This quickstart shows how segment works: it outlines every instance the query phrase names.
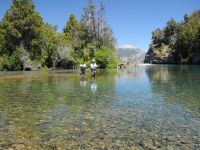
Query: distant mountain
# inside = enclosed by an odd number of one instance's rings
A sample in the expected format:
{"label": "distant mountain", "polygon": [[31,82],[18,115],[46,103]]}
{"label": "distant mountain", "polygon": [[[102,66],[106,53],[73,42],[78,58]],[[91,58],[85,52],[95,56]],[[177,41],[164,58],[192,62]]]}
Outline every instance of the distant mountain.
{"label": "distant mountain", "polygon": [[124,45],[122,46],[118,46],[116,49],[116,53],[121,59],[125,59],[131,61],[132,63],[136,62],[143,63],[144,61],[145,56],[146,52],[145,52],[139,48],[137,48],[131,45]]}
{"label": "distant mountain", "polygon": [[139,48],[136,48],[132,46],[126,45],[122,45],[124,46],[119,46],[116,48],[116,52],[119,57],[128,57],[136,54],[141,51]]}

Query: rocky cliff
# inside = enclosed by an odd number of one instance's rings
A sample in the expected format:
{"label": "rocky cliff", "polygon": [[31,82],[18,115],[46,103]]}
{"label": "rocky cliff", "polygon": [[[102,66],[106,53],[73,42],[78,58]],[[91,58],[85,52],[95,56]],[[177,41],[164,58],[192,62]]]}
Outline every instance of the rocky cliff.
{"label": "rocky cliff", "polygon": [[175,52],[172,51],[174,50],[167,51],[166,52],[164,47],[160,52],[159,52],[151,48],[150,48],[146,54],[145,56],[144,63],[155,64],[200,64],[200,52],[191,53],[190,56],[191,57],[183,58],[179,55],[178,57]]}
{"label": "rocky cliff", "polygon": [[171,49],[167,46],[162,46],[162,50],[159,51],[155,50],[155,49],[152,45],[151,47],[148,51],[145,56],[144,63],[157,64],[173,64],[178,63],[175,58],[174,59],[172,52],[171,54]]}

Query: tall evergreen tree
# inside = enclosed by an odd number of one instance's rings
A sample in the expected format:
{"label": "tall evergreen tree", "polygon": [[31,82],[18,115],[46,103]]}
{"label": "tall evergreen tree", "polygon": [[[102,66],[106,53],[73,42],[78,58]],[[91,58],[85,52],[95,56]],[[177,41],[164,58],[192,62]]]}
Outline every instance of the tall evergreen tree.
{"label": "tall evergreen tree", "polygon": [[38,58],[41,54],[41,50],[40,43],[37,39],[41,36],[39,30],[43,25],[43,21],[42,18],[39,13],[35,12],[35,7],[32,0],[12,0],[12,3],[10,8],[5,14],[2,20],[0,27],[1,31],[0,32],[1,36],[0,37],[5,39],[4,40],[4,44],[0,46],[2,58],[4,59],[4,68],[11,70],[22,69],[23,67],[23,61],[20,56],[24,54],[24,53],[28,54],[31,60],[38,59]]}
{"label": "tall evergreen tree", "polygon": [[6,38],[6,46],[10,56],[17,47],[23,47],[26,51],[30,52],[32,59],[35,59],[39,54],[40,56],[41,52],[38,46],[37,39],[40,35],[41,34],[37,31],[41,26],[42,28],[43,22],[42,18],[39,13],[35,12],[35,7],[32,1],[33,0],[13,0],[10,8],[6,13],[3,19],[3,21],[4,27],[6,31],[6,35],[5,40]]}
{"label": "tall evergreen tree", "polygon": [[72,42],[73,46],[78,43],[78,42],[80,38],[80,25],[78,21],[74,15],[75,14],[71,14],[69,19],[67,23],[66,24],[66,25],[63,30],[63,31],[66,35],[68,39],[70,42],[71,44]]}
{"label": "tall evergreen tree", "polygon": [[3,24],[4,23],[0,22],[0,54],[1,56],[4,52],[5,46],[5,41],[6,43],[5,38],[5,34],[6,30],[4,29]]}

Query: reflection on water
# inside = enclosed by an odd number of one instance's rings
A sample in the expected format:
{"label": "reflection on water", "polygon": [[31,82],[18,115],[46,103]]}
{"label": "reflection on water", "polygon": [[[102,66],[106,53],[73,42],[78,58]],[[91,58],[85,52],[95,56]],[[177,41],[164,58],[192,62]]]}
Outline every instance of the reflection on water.
{"label": "reflection on water", "polygon": [[100,70],[95,78],[88,76],[81,76],[75,71],[28,72],[0,72],[0,149],[6,149],[10,148],[15,149],[198,149],[200,144],[200,67],[196,66],[180,66],[155,65],[151,66],[139,66],[120,71],[110,71]]}
{"label": "reflection on water", "polygon": [[80,81],[80,87],[84,88],[85,87],[87,86],[87,81],[85,77],[86,76],[81,76]]}
{"label": "reflection on water", "polygon": [[148,74],[152,88],[153,94],[158,97],[162,97],[168,105],[169,104],[178,104],[188,108],[191,110],[194,110],[194,112],[199,114],[200,112],[200,93],[199,95],[200,89],[200,67],[196,66],[175,66],[171,65],[173,66],[166,66],[150,67],[146,69],[146,73]]}
{"label": "reflection on water", "polygon": [[97,90],[97,85],[96,80],[97,79],[93,78],[91,80],[91,89],[92,93],[95,93]]}
{"label": "reflection on water", "polygon": [[131,80],[132,79],[139,78],[143,75],[144,71],[144,68],[139,66],[131,66],[125,70],[122,70],[118,72],[118,76],[120,79],[120,77],[124,79],[130,79]]}

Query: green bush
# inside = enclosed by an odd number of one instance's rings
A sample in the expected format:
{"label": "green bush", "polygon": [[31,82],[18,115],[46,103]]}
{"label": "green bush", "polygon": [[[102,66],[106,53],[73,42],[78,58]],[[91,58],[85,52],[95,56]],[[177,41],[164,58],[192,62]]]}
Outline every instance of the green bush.
{"label": "green bush", "polygon": [[115,54],[115,50],[109,50],[105,47],[102,48],[98,50],[96,50],[95,54],[95,58],[99,68],[112,68],[117,66],[115,65],[117,65],[119,61]]}
{"label": "green bush", "polygon": [[45,66],[41,68],[41,71],[48,71],[49,70],[47,66]]}
{"label": "green bush", "polygon": [[4,62],[3,57],[0,57],[0,71],[4,69],[3,68]]}
{"label": "green bush", "polygon": [[0,61],[3,61],[1,62],[0,63],[2,67],[3,65],[2,70],[5,69],[10,71],[21,70],[22,70],[23,63],[22,65],[22,63],[18,57],[16,57],[16,55],[9,56],[5,55],[3,57],[2,56]]}

